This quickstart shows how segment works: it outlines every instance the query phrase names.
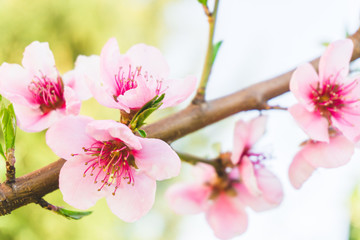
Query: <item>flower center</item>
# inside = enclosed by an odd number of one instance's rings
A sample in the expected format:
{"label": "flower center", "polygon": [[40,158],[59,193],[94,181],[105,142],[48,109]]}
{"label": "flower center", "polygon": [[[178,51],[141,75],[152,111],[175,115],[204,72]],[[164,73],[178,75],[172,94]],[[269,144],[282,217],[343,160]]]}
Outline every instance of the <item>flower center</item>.
{"label": "flower center", "polygon": [[146,71],[142,74],[142,68],[143,67],[139,66],[134,69],[130,63],[128,70],[126,70],[122,67],[119,68],[118,74],[115,75],[116,92],[113,96],[114,99],[117,103],[117,97],[121,95],[124,95],[126,91],[133,89],[134,89],[138,86],[138,82],[140,81],[144,81],[148,82],[151,81],[148,84],[151,89],[155,88],[155,95],[160,95],[166,90],[162,89],[162,80],[159,80],[155,78],[150,74]]}
{"label": "flower center", "polygon": [[54,82],[46,76],[44,75],[40,77],[36,76],[34,78],[28,87],[29,90],[32,94],[35,102],[40,105],[40,109],[45,115],[51,111],[56,109],[65,107],[64,91],[64,87],[61,76],[57,76],[57,82]]}
{"label": "flower center", "polygon": [[329,123],[331,121],[330,117],[340,118],[341,114],[338,111],[347,105],[354,103],[358,101],[357,99],[346,99],[346,96],[356,87],[357,83],[355,80],[347,84],[343,84],[331,83],[329,79],[321,85],[318,81],[316,88],[312,87],[312,91],[310,96],[315,106],[315,110],[319,112],[323,116],[328,119]]}
{"label": "flower center", "polygon": [[[120,185],[123,179],[127,180],[129,184],[134,184],[133,168],[137,169],[133,155],[132,156],[131,151],[122,141],[116,140],[111,140],[102,142],[98,141],[88,148],[83,148],[85,154],[94,157],[84,163],[89,166],[84,172],[84,178],[89,172],[91,176],[95,175],[94,183],[98,183],[100,180],[102,184],[98,191],[100,191],[106,185],[111,186],[114,182],[115,186],[113,196]],[[103,177],[99,177],[102,170],[106,175]]]}

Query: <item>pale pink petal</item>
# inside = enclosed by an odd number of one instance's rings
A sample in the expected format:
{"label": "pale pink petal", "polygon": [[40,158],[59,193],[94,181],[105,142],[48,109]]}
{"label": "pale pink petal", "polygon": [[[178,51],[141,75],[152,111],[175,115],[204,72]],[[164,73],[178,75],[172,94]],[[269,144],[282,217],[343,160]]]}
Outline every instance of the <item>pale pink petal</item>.
{"label": "pale pink petal", "polygon": [[145,104],[156,96],[156,89],[148,86],[149,83],[147,81],[140,77],[138,77],[137,80],[137,87],[133,89],[131,89],[125,92],[124,95],[118,95],[117,99],[121,105],[122,104],[132,109],[139,109],[145,105]]}
{"label": "pale pink petal", "polygon": [[115,76],[119,74],[123,74],[127,77],[129,66],[131,63],[130,59],[126,56],[121,56],[117,42],[115,38],[111,38],[104,46],[101,52],[100,57],[100,68],[101,80],[107,90],[115,94],[116,90],[116,85]]}
{"label": "pale pink petal", "polygon": [[[116,102],[113,95],[114,95],[115,91],[113,83],[110,84],[110,86],[102,84],[102,78],[100,72],[100,56],[93,55],[88,57],[86,56],[79,56],[76,61],[76,68],[75,66],[76,77],[83,80],[86,83],[87,87],[96,100],[101,104],[107,107],[112,108],[122,109],[129,112],[129,109],[121,104]],[[87,96],[86,91],[82,93],[79,89],[83,85],[75,85],[76,91],[80,91],[80,96],[83,95]],[[113,82],[116,79],[112,79]]]}
{"label": "pale pink petal", "polygon": [[[358,107],[357,105],[355,109],[350,109],[349,112],[351,113],[347,113],[343,111],[339,111],[341,112],[341,117],[339,118],[332,118],[332,122],[333,126],[334,126],[349,139],[354,143],[359,141],[360,139],[360,114],[357,112],[359,111]],[[346,109],[342,109],[340,110],[344,110]]]}
{"label": "pale pink petal", "polygon": [[245,232],[247,228],[248,223],[248,219],[246,211],[245,212],[244,207],[237,198],[233,198],[228,196],[224,194],[220,194],[220,196],[216,199],[214,201],[207,211],[206,216],[208,222],[211,228],[213,229],[215,236],[221,239],[229,239]]}
{"label": "pale pink petal", "polygon": [[[81,103],[81,102],[77,95],[73,89],[67,86],[65,86],[64,89],[64,97],[66,104],[66,115],[70,114],[74,115],[78,115],[80,113]],[[62,109],[56,109],[56,111],[60,110]]]}
{"label": "pale pink petal", "polygon": [[195,91],[197,84],[197,78],[194,76],[189,76],[183,79],[177,79],[169,80],[165,82],[162,83],[160,94],[162,94],[162,91],[166,92],[165,93],[165,97],[163,101],[163,106],[162,104],[161,108],[164,108],[177,105],[185,100]]}
{"label": "pale pink petal", "polygon": [[[102,184],[100,180],[95,184],[95,175],[92,176],[88,173],[84,178],[84,172],[89,166],[84,163],[88,160],[85,158],[79,158],[73,161],[66,161],[61,170],[60,169],[59,182],[59,189],[63,195],[64,201],[76,208],[82,209],[86,209],[94,205],[96,201],[108,194],[110,194],[104,189],[98,191]],[[105,172],[101,171],[98,178],[103,179],[105,176]]]}
{"label": "pale pink petal", "polygon": [[96,141],[86,134],[86,125],[92,121],[91,117],[77,116],[69,116],[64,118],[57,122],[49,128],[46,134],[46,143],[58,156],[63,158],[69,160],[73,158],[72,154],[84,154],[83,147],[89,147]]}
{"label": "pale pink petal", "polygon": [[74,70],[73,70],[64,74],[62,79],[63,79],[64,84],[72,89],[76,94],[78,98],[82,100],[86,100],[93,96],[92,95],[91,92],[86,83],[85,76],[78,71]]}
{"label": "pale pink petal", "polygon": [[352,55],[353,47],[353,42],[349,39],[342,40],[336,41],[329,45],[324,53],[320,59],[319,66],[319,76],[321,81],[330,80],[330,82],[337,79],[338,76],[343,77],[347,75],[349,71],[349,63]]}
{"label": "pale pink petal", "polygon": [[328,142],[329,142],[328,126],[328,122],[326,119],[316,112],[310,112],[305,109],[301,104],[296,104],[292,106],[288,109],[288,110],[298,124],[305,132],[311,139],[319,141]]}
{"label": "pale pink petal", "polygon": [[56,79],[58,74],[57,70],[55,66],[55,62],[54,57],[51,51],[47,42],[42,43],[35,41],[28,45],[25,49],[23,58],[22,63],[25,69],[29,71],[30,75],[35,76],[40,76],[45,75],[52,79]]}
{"label": "pale pink petal", "polygon": [[86,133],[93,138],[99,141],[106,141],[115,139],[113,138],[109,132],[110,127],[111,128],[115,128],[119,126],[119,123],[113,120],[95,120],[97,121],[93,121],[86,126]]}
{"label": "pale pink petal", "polygon": [[192,176],[197,182],[201,183],[210,182],[214,179],[215,179],[217,175],[215,170],[214,167],[204,163],[197,163],[192,169]]}
{"label": "pale pink petal", "polygon": [[333,168],[342,166],[349,162],[354,152],[355,145],[345,137],[342,135],[340,135],[335,137],[331,137],[329,143],[317,142],[310,142],[305,145],[300,151],[304,159],[314,167]]}
{"label": "pale pink petal", "polygon": [[202,184],[175,184],[168,189],[166,193],[166,198],[170,207],[175,213],[180,214],[196,214],[205,211],[209,205],[209,197],[211,193],[211,188]]}
{"label": "pale pink petal", "polygon": [[308,162],[306,157],[306,153],[304,153],[301,149],[295,156],[289,168],[289,175],[290,183],[297,189],[299,189],[307,179],[311,176],[315,169],[315,167]]}
{"label": "pale pink petal", "polygon": [[294,94],[297,99],[308,111],[312,111],[314,110],[314,106],[311,99],[310,98],[311,93],[313,90],[313,88],[316,88],[318,81],[319,83],[319,78],[315,70],[311,64],[309,63],[305,63],[297,68],[292,75],[290,82],[290,91]]}
{"label": "pale pink petal", "polygon": [[162,180],[174,177],[178,175],[180,171],[181,166],[181,162],[179,157],[171,147],[165,142],[159,139],[142,138],[138,138],[141,144],[142,148],[139,150],[133,150],[132,152],[135,158],[136,164],[140,170],[144,170],[147,174],[157,180]]}
{"label": "pale pink petal", "polygon": [[234,164],[238,163],[242,154],[245,149],[249,149],[255,142],[259,140],[260,137],[264,134],[266,125],[267,117],[265,116],[261,116],[256,118],[255,118],[248,122],[245,122],[241,120],[238,121],[235,126],[234,137],[234,145],[232,154],[231,159]]}
{"label": "pale pink petal", "polygon": [[243,156],[240,163],[239,170],[240,174],[242,183],[244,184],[251,194],[255,196],[259,196],[261,193],[261,192],[258,186],[254,168],[253,164],[250,159],[246,156]]}
{"label": "pale pink petal", "polygon": [[161,80],[169,75],[169,67],[166,60],[158,49],[154,47],[143,44],[137,44],[132,47],[126,52],[126,56],[130,58],[132,63],[136,66],[133,67],[141,67],[143,73],[148,72],[148,74],[152,76],[156,79]]}
{"label": "pale pink petal", "polygon": [[283,198],[283,193],[282,186],[278,178],[264,167],[260,167],[262,168],[256,169],[256,175],[257,181],[261,194],[257,196],[252,195],[248,190],[245,185],[241,184],[235,185],[238,192],[239,199],[246,205],[250,207],[255,211],[263,211],[271,209],[278,206],[281,202]]}
{"label": "pale pink petal", "polygon": [[36,132],[44,130],[49,127],[56,122],[59,118],[63,117],[64,113],[61,113],[61,111],[51,111],[47,114],[43,114],[40,108],[30,108],[26,106],[18,104],[13,104],[16,117],[17,117],[17,125],[23,130],[27,132]]}
{"label": "pale pink petal", "polygon": [[33,97],[28,89],[28,85],[30,84],[32,78],[20,65],[14,64],[3,63],[0,67],[0,93],[9,100],[14,103],[30,106],[33,104]]}
{"label": "pale pink petal", "polygon": [[152,208],[155,198],[156,185],[156,181],[152,178],[141,172],[133,172],[134,176],[134,184],[128,184],[127,181],[123,181],[120,186],[116,191],[115,195],[109,194],[106,199],[110,209],[116,215],[121,219],[127,222],[133,222],[137,220],[143,216]]}
{"label": "pale pink petal", "polygon": [[275,206],[279,205],[282,201],[283,197],[283,192],[282,185],[279,179],[271,172],[264,167],[256,168],[255,172],[259,188],[260,189],[262,193],[262,197],[269,203],[274,205]]}
{"label": "pale pink petal", "polygon": [[[134,150],[138,150],[142,149],[140,138],[134,135],[132,131],[125,125],[117,122],[114,122],[114,124],[110,124],[106,126],[108,130],[111,137],[119,139],[125,143],[129,148]],[[98,126],[102,125],[100,123]]]}

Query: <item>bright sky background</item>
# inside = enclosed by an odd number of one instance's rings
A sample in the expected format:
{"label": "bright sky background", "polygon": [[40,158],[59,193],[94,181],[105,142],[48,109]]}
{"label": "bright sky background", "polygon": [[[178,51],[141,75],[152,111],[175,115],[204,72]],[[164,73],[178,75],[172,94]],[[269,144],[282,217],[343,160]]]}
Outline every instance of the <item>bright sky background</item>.
{"label": "bright sky background", "polygon": [[[224,41],[216,62],[207,93],[210,100],[240,89],[253,83],[276,76],[320,55],[325,50],[321,43],[344,38],[346,31],[353,33],[360,24],[360,0],[222,0],[220,5],[215,39]],[[307,137],[296,125],[288,113],[271,111],[266,113],[270,116],[266,136],[258,145],[258,149],[272,154],[274,158],[269,161],[268,167],[282,179],[285,193],[285,197],[281,206],[268,212],[256,213],[249,210],[249,227],[246,233],[235,239],[254,240],[258,239],[295,240],[314,240],[323,239],[332,240],[347,239],[349,226],[349,198],[356,184],[360,179],[360,155],[358,151],[350,163],[343,167],[329,170],[325,169],[318,170],[299,191],[293,189],[288,181],[287,169],[301,142]],[[196,71],[199,76],[206,45],[207,33],[207,24],[205,16],[201,14],[202,10],[195,0],[184,0],[172,5],[166,14],[167,23],[173,30],[164,41],[165,50],[171,66],[180,66],[171,73],[178,76],[177,72]],[[203,214],[194,216],[183,216],[180,240],[216,239],[206,222]],[[234,123],[237,119],[255,116],[255,112],[248,114],[241,114],[204,129],[196,134],[207,134],[213,138],[212,142],[221,141],[223,150],[232,150],[232,132]],[[272,101],[288,107],[296,102],[292,95],[287,94]],[[183,146],[183,140],[174,143],[175,148]],[[194,152],[199,155],[206,155],[206,150]]]}

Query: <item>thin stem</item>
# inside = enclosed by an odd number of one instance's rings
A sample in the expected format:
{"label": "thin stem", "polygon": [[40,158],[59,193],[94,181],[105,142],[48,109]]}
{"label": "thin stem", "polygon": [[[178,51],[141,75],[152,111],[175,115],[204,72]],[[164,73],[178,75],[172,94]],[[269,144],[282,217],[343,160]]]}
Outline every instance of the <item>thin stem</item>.
{"label": "thin stem", "polygon": [[211,165],[215,167],[216,163],[215,162],[216,159],[210,160],[205,159],[197,157],[198,156],[190,155],[191,154],[177,152],[178,156],[180,157],[182,161],[189,163],[193,165],[196,165],[198,163],[203,163]]}
{"label": "thin stem", "polygon": [[216,19],[218,10],[219,0],[215,0],[213,12],[211,13],[210,13],[208,8],[204,5],[205,14],[207,15],[209,24],[209,37],[207,51],[204,65],[199,87],[197,91],[196,95],[193,100],[193,104],[198,104],[204,102],[205,96],[205,92],[213,64],[214,46],[214,42],[213,42],[215,30]]}
{"label": "thin stem", "polygon": [[54,212],[57,213],[59,209],[60,208],[49,203],[45,200],[42,198],[40,198],[36,203],[42,207],[43,208]]}
{"label": "thin stem", "polygon": [[269,105],[266,103],[263,110],[283,110],[287,111],[289,109],[286,107],[282,107],[278,105]]}
{"label": "thin stem", "polygon": [[15,165],[15,160],[14,149],[12,148],[10,149],[8,149],[6,156],[7,157],[6,162],[6,184],[10,185],[11,186],[15,181],[15,168],[14,163]]}

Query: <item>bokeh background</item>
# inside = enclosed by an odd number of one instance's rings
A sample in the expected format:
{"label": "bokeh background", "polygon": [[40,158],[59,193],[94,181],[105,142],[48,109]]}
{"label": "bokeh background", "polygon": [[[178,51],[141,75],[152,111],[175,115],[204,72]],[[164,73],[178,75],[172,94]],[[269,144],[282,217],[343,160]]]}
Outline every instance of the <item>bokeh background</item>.
{"label": "bokeh background", "polygon": [[[78,54],[88,55],[100,53],[102,47],[110,37],[117,37],[121,52],[125,52],[132,45],[140,42],[156,46],[163,52],[171,67],[171,76],[180,78],[190,74],[200,75],[207,42],[207,22],[201,7],[196,0],[80,0],[74,1],[34,0],[30,2],[23,0],[0,0],[0,62],[20,63],[24,49],[27,45],[36,40],[49,43],[54,54],[57,66],[62,74],[71,69]],[[215,38],[224,42],[217,58],[208,88],[207,99],[213,99],[235,91],[254,83],[278,75],[320,55],[324,49],[324,43],[345,37],[347,33],[353,33],[360,25],[360,0],[223,0],[220,4],[216,34]],[[358,185],[360,178],[360,156],[358,151],[349,164],[338,169],[318,170],[299,192],[290,187],[287,177],[287,169],[300,144],[306,137],[286,112],[269,111],[268,132],[257,146],[258,150],[272,156],[268,161],[268,166],[282,181],[285,193],[284,201],[279,208],[263,213],[255,213],[249,210],[249,230],[237,239],[318,240],[360,239],[360,195]],[[68,220],[32,204],[14,211],[11,215],[0,217],[0,240],[75,239],[132,239],[138,240],[176,239],[181,240],[215,239],[203,215],[189,216],[178,216],[171,212],[163,198],[166,188],[176,181],[191,181],[191,167],[184,162],[181,175],[171,180],[158,182],[157,201],[149,214],[133,224],[124,223],[111,213],[103,199],[90,209],[94,212],[80,221]],[[254,111],[238,114],[177,141],[173,145],[174,149],[205,157],[211,157],[217,155],[220,144],[223,151],[232,150],[232,134],[234,122],[239,119],[248,119],[259,114]],[[44,133],[25,133],[19,130],[16,142],[17,172],[18,177],[58,159],[46,145]],[[93,100],[88,100],[83,104],[81,113],[99,119],[118,119],[118,111],[103,107]],[[62,199],[60,191],[55,191],[44,198],[51,203],[71,209]],[[288,107],[296,101],[289,93],[271,101]],[[176,108],[159,111],[150,121],[163,117],[187,105],[183,104]],[[4,161],[0,165],[0,180],[4,181]],[[353,64],[352,69],[357,70],[360,64]]]}

